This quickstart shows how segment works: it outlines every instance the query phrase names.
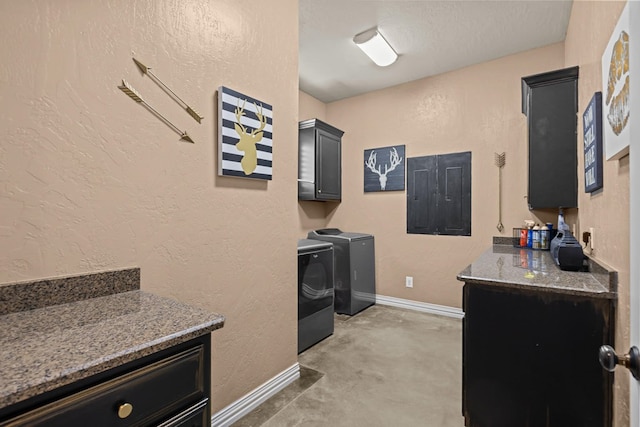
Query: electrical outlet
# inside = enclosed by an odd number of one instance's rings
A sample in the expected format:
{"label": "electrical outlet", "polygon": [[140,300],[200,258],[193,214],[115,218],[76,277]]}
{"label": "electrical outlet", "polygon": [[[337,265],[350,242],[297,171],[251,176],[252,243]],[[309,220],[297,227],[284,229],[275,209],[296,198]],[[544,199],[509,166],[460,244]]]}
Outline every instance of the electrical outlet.
{"label": "electrical outlet", "polygon": [[407,288],[413,288],[413,277],[411,276],[406,276],[406,280],[405,284]]}
{"label": "electrical outlet", "polygon": [[590,236],[589,241],[589,245],[591,250],[595,250],[594,239],[594,235],[595,229],[592,227],[590,227],[589,230]]}

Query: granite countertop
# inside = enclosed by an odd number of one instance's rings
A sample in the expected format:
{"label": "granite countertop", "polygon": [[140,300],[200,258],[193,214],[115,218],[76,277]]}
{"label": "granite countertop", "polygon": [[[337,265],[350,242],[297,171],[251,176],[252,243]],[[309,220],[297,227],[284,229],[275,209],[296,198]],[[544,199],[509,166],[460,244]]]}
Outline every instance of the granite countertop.
{"label": "granite countertop", "polygon": [[617,272],[600,262],[589,259],[589,272],[562,271],[552,259],[549,251],[542,251],[515,247],[508,245],[493,245],[457,276],[458,280],[469,283],[533,290],[540,292],[551,292],[611,299],[617,298]]}
{"label": "granite countertop", "polygon": [[[139,290],[139,270],[137,270],[138,282],[127,286],[112,286],[105,293],[103,283],[99,283],[91,289],[83,288],[83,295],[66,296],[66,302],[56,301],[56,305],[35,304],[38,308],[21,307],[20,311],[0,312],[0,409],[29,398],[88,377],[205,334],[222,327],[225,320],[223,316],[205,311],[174,300]],[[21,306],[21,301],[36,301],[38,297],[24,298],[25,293],[17,293],[13,287],[0,284],[0,302],[7,306]],[[73,278],[15,284],[26,289],[55,288],[63,294],[69,280],[82,281],[82,275]],[[103,273],[88,276],[105,278]],[[10,298],[14,298],[15,304],[11,304]],[[122,270],[128,274],[133,270]],[[107,284],[114,284],[110,278]]]}

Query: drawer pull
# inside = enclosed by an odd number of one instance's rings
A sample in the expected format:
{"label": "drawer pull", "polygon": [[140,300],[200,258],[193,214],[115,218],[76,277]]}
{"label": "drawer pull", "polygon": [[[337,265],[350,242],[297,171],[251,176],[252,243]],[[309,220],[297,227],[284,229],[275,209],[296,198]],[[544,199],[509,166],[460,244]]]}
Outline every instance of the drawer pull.
{"label": "drawer pull", "polygon": [[126,418],[131,414],[133,410],[133,406],[129,403],[124,403],[119,405],[118,410],[118,417],[122,419]]}

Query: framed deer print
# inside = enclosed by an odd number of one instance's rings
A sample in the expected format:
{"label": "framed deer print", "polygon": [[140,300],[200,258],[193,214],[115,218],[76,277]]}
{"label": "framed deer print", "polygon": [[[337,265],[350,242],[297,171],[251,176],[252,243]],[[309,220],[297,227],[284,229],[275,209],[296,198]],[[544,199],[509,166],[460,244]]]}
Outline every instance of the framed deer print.
{"label": "framed deer print", "polygon": [[218,139],[218,175],[268,180],[272,180],[272,106],[266,103],[223,86],[218,91],[219,132]]}
{"label": "framed deer print", "polygon": [[405,190],[405,145],[398,145],[373,149],[368,149],[364,151],[364,192],[390,191]]}

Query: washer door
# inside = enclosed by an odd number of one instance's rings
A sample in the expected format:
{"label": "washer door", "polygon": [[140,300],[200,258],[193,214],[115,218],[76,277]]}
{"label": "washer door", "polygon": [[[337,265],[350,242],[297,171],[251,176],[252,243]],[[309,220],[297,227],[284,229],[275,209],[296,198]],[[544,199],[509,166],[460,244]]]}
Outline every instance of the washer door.
{"label": "washer door", "polygon": [[298,255],[298,320],[302,319],[327,307],[332,306],[334,301],[333,272],[333,248],[321,251]]}

